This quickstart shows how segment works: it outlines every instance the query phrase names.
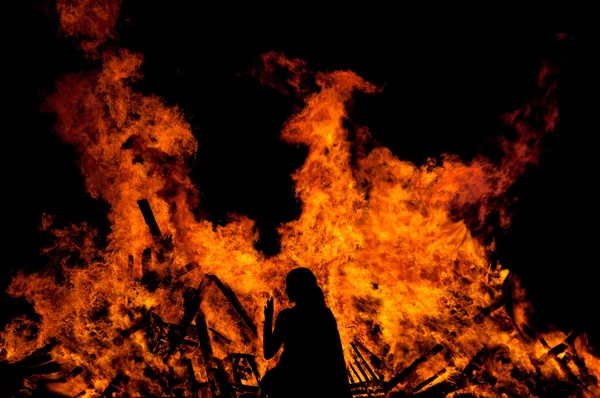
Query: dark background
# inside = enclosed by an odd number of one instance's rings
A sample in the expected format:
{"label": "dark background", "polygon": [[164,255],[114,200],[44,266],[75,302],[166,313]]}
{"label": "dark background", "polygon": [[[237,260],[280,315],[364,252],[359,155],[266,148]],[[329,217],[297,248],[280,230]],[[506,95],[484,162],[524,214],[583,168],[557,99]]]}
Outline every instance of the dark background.
{"label": "dark background", "polygon": [[[504,131],[497,116],[520,107],[532,93],[542,61],[547,58],[560,65],[559,92],[560,123],[556,134],[544,141],[544,151],[539,166],[530,168],[509,193],[520,198],[512,208],[514,222],[506,232],[495,231],[499,260],[525,280],[541,321],[567,328],[576,327],[596,334],[595,318],[598,312],[597,246],[596,147],[597,124],[592,115],[592,84],[599,78],[590,71],[599,70],[591,55],[596,47],[588,35],[573,32],[560,42],[553,31],[531,32],[443,26],[434,23],[418,30],[375,23],[373,27],[341,20],[335,27],[317,19],[302,26],[288,21],[273,23],[266,18],[222,17],[175,2],[159,4],[125,0],[118,26],[120,45],[144,54],[143,79],[136,89],[162,96],[167,103],[180,105],[192,127],[200,147],[192,176],[200,188],[203,214],[214,222],[225,222],[228,213],[237,212],[258,220],[261,239],[257,247],[270,255],[278,250],[275,226],[299,216],[300,205],[293,195],[290,174],[303,163],[307,149],[286,144],[277,138],[283,122],[291,115],[296,102],[239,73],[248,71],[261,53],[274,50],[306,60],[313,70],[351,69],[369,81],[386,88],[382,95],[358,98],[351,114],[354,121],[368,126],[375,140],[390,148],[398,157],[420,164],[445,152],[457,154],[467,161],[477,153],[490,151],[490,141]],[[9,99],[4,148],[4,245],[0,289],[4,291],[15,269],[37,270],[45,263],[38,253],[46,238],[37,230],[42,212],[57,214],[59,224],[88,221],[106,233],[106,204],[91,199],[84,190],[74,151],[52,135],[53,115],[40,112],[40,103],[54,88],[54,83],[61,74],[98,67],[75,50],[76,41],[58,36],[58,20],[51,2],[41,1],[15,16],[21,26],[9,40]],[[21,300],[3,297],[2,322],[26,308]]]}

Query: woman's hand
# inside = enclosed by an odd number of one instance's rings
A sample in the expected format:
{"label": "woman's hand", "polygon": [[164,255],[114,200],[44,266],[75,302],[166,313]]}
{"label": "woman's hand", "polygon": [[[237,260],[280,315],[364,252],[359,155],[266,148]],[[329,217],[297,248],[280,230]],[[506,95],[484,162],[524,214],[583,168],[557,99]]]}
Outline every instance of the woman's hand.
{"label": "woman's hand", "polygon": [[281,332],[277,330],[273,331],[273,319],[274,309],[273,298],[268,299],[264,308],[264,313],[265,317],[263,335],[263,351],[265,359],[270,359],[275,355],[282,345]]}
{"label": "woman's hand", "polygon": [[268,320],[272,321],[273,317],[274,309],[273,298],[271,297],[272,298],[268,299],[264,309],[265,320],[268,321]]}

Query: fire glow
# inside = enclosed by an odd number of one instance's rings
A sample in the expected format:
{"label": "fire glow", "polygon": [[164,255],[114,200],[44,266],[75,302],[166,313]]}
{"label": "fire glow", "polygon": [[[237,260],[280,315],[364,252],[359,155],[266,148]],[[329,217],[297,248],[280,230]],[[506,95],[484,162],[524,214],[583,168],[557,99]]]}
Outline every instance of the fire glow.
{"label": "fire glow", "polygon": [[[109,203],[111,232],[102,246],[95,231],[86,224],[54,229],[52,215],[43,216],[41,228],[56,237],[54,246],[45,249],[51,262],[46,272],[16,275],[9,288],[9,295],[25,297],[34,307],[40,321],[17,317],[1,334],[3,361],[14,362],[47,352],[60,369],[28,378],[25,389],[39,385],[68,396],[238,396],[258,393],[259,380],[270,364],[262,358],[261,325],[265,300],[273,295],[278,310],[288,304],[282,287],[285,274],[295,267],[309,267],[316,275],[339,325],[354,396],[414,395],[429,396],[535,396],[559,388],[573,396],[599,396],[600,360],[590,354],[585,336],[556,331],[542,336],[531,333],[526,325],[531,309],[517,278],[488,258],[494,247],[474,238],[474,230],[484,230],[489,213],[498,213],[503,226],[509,226],[506,191],[529,165],[536,164],[540,141],[557,124],[555,69],[547,63],[539,72],[537,92],[530,103],[503,118],[517,132],[514,139],[501,141],[502,159],[493,163],[481,155],[468,162],[446,154],[441,162],[430,161],[420,167],[397,158],[385,146],[367,150],[368,128],[360,126],[354,140],[346,127],[347,108],[355,91],[375,95],[382,90],[350,71],[312,72],[304,62],[275,52],[263,54],[253,74],[262,82],[296,95],[304,105],[283,126],[281,139],[308,147],[306,162],[293,175],[296,194],[302,204],[301,217],[280,226],[281,252],[269,258],[254,248],[257,236],[252,219],[236,215],[223,227],[195,217],[200,191],[187,176],[198,145],[180,109],[165,104],[160,97],[138,93],[130,86],[139,76],[143,55],[110,45],[120,2],[110,2],[91,17],[91,4],[58,2],[64,34],[84,36],[82,50],[100,66],[96,71],[63,76],[46,106],[57,115],[56,133],[65,143],[75,146],[88,193]],[[286,83],[274,81],[275,70],[286,71]]]}

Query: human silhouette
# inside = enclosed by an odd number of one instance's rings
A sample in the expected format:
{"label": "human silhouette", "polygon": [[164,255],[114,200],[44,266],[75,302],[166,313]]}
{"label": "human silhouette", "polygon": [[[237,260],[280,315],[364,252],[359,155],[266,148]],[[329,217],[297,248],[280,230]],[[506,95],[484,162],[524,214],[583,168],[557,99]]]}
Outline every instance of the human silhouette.
{"label": "human silhouette", "polygon": [[342,346],[335,318],[325,303],[323,293],[317,282],[315,275],[308,268],[296,268],[288,273],[286,280],[286,292],[290,301],[296,303],[294,307],[284,309],[278,314],[273,332],[273,298],[269,299],[265,307],[265,316],[263,340],[265,358],[270,359],[278,352],[283,344],[284,348],[277,365],[266,373],[261,382],[262,395],[271,398],[294,398],[299,397],[332,398],[350,398],[351,396]]}

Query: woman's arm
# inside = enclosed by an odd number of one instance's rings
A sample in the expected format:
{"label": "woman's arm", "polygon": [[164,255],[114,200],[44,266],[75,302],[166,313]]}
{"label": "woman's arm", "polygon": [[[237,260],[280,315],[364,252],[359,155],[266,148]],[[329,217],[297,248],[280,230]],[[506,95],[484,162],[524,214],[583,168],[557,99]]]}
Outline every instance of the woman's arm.
{"label": "woman's arm", "polygon": [[277,352],[280,348],[282,344],[281,332],[277,326],[280,322],[279,321],[279,316],[276,325],[274,333],[273,330],[273,314],[274,310],[273,305],[273,297],[267,301],[264,312],[265,318],[263,334],[263,352],[265,359],[271,359]]}

